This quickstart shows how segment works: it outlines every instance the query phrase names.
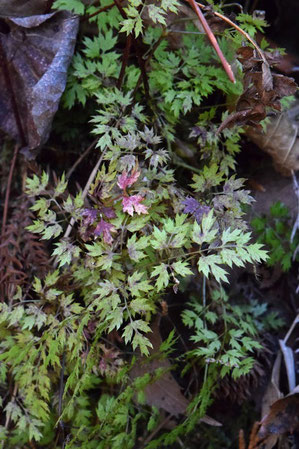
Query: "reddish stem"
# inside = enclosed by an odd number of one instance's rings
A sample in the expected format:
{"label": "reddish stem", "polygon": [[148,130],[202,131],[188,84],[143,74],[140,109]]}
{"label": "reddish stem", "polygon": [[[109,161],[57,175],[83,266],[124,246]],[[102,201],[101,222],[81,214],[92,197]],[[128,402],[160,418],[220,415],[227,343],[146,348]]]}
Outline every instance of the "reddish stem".
{"label": "reddish stem", "polygon": [[[152,49],[144,63],[145,67],[146,70],[148,66],[148,65],[156,50],[159,46],[161,42],[165,37],[166,35],[164,30],[159,38],[154,45]],[[143,76],[143,74],[141,73],[138,79],[132,95],[133,99],[134,98],[142,80]]]}
{"label": "reddish stem", "polygon": [[138,41],[134,38],[133,42],[136,50],[136,54],[138,63],[141,71],[141,75],[143,80],[145,95],[146,98],[149,99],[149,88],[148,79],[146,71],[146,65],[141,52]]}
{"label": "reddish stem", "polygon": [[[115,6],[116,6],[116,3],[114,2],[110,4],[103,7],[99,9],[93,13],[81,18],[81,22],[83,22],[90,19],[97,15],[110,9]],[[122,1],[124,0],[119,0]]]}
{"label": "reddish stem", "polygon": [[126,19],[127,19],[127,16],[121,5],[119,0],[114,0],[114,2],[123,18]]}
{"label": "reddish stem", "polygon": [[213,33],[208,24],[200,8],[196,2],[195,0],[188,0],[188,1],[193,9],[197,15],[202,25],[207,36],[215,50],[223,66],[223,67],[229,78],[234,84],[235,82],[235,78],[231,68],[224,56]]}
{"label": "reddish stem", "polygon": [[[134,45],[136,52],[137,60],[141,71],[141,75],[143,79],[145,94],[146,98],[149,98],[149,87],[147,75],[145,67],[145,63],[142,56],[140,49],[138,40],[133,36],[133,33],[131,33],[127,38],[126,46],[122,64],[121,72],[119,78],[117,86],[121,85],[124,75],[128,60],[129,55],[129,51],[132,44]],[[120,0],[114,0],[115,4],[119,10],[120,13],[125,20],[127,16],[123,8],[120,3]],[[138,10],[140,13],[140,6]]]}
{"label": "reddish stem", "polygon": [[132,34],[130,34],[127,36],[125,49],[123,54],[121,70],[120,69],[120,73],[117,84],[117,88],[120,89],[122,84],[125,73],[125,70],[128,64],[128,61],[132,44]]}

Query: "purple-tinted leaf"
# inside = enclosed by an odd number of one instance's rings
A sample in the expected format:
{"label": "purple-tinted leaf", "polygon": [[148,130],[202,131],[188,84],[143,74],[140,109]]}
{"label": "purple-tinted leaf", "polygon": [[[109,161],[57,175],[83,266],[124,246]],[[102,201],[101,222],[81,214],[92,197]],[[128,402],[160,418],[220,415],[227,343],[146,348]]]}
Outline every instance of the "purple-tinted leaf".
{"label": "purple-tinted leaf", "polygon": [[181,203],[185,206],[184,213],[189,213],[193,214],[200,206],[199,202],[195,199],[191,197],[187,198]]}
{"label": "purple-tinted leaf", "polygon": [[207,131],[205,128],[197,126],[196,126],[191,129],[190,137],[201,138],[203,144],[205,144],[207,139]]}
{"label": "purple-tinted leaf", "polygon": [[[99,215],[99,214],[103,214],[106,217],[110,219],[116,217],[116,215],[113,209],[114,208],[102,206],[98,209],[94,208],[85,208],[81,214],[84,218],[83,222],[83,226],[87,227],[93,224],[98,221]],[[106,242],[105,238],[104,239]]]}
{"label": "purple-tinted leaf", "polygon": [[91,208],[93,209],[87,208],[83,210],[82,215],[84,217],[83,224],[85,226],[87,226],[94,223],[96,221],[98,214],[99,211],[97,209]]}
{"label": "purple-tinted leaf", "polygon": [[94,231],[94,234],[97,236],[101,236],[101,234],[103,234],[103,238],[105,243],[110,244],[112,243],[113,239],[111,235],[112,232],[115,232],[115,227],[111,224],[101,219],[99,223],[97,225]]}
{"label": "purple-tinted leaf", "polygon": [[191,197],[185,199],[182,203],[185,207],[183,212],[187,214],[188,213],[192,214],[198,223],[200,223],[204,214],[208,214],[210,210],[210,208],[209,207],[205,205],[201,205],[197,200]]}
{"label": "purple-tinted leaf", "polygon": [[104,207],[104,206],[100,208],[100,212],[104,214],[107,218],[112,219],[110,218],[115,218],[116,216],[114,209],[110,207]]}

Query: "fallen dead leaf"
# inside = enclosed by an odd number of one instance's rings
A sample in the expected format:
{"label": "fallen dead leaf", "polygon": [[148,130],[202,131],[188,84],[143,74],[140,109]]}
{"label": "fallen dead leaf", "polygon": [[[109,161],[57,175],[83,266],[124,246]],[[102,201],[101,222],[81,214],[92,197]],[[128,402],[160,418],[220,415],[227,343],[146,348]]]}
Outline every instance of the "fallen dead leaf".
{"label": "fallen dead leaf", "polygon": [[290,175],[292,170],[294,171],[299,170],[299,129],[298,122],[291,119],[292,108],[291,110],[283,113],[279,113],[269,116],[265,130],[266,131],[251,127],[246,127],[246,134],[259,148],[271,155],[273,159],[275,168],[281,173],[285,175]]}
{"label": "fallen dead leaf", "polygon": [[36,148],[46,141],[50,131],[52,120],[58,108],[60,98],[65,88],[68,66],[72,57],[78,29],[78,18],[64,10],[50,14],[34,15],[23,17],[1,17],[0,50],[1,61],[3,69],[0,73],[0,128],[12,137],[30,149]]}
{"label": "fallen dead leaf", "polygon": [[17,17],[23,17],[33,15],[38,15],[44,13],[46,8],[48,4],[48,0],[1,0],[0,9],[0,16],[9,16],[11,15]]}
{"label": "fallen dead leaf", "polygon": [[270,407],[269,413],[265,415],[261,422],[261,425],[259,430],[258,435],[260,439],[264,439],[269,437],[272,435],[281,435],[288,432],[292,433],[299,428],[299,393],[295,393],[278,400]]}
{"label": "fallen dead leaf", "polygon": [[275,360],[272,371],[270,381],[268,385],[262,401],[262,411],[261,415],[266,416],[269,412],[272,404],[278,400],[282,398],[282,394],[279,388],[280,374],[280,370],[282,358],[282,353],[279,351]]}
{"label": "fallen dead leaf", "polygon": [[[130,377],[133,379],[144,376],[147,372],[154,377],[157,369],[162,369],[166,371],[157,379],[147,385],[144,390],[147,405],[154,406],[167,412],[171,415],[176,416],[185,414],[189,402],[182,393],[180,387],[172,375],[171,372],[172,367],[169,361],[160,351],[160,347],[162,343],[159,327],[160,318],[159,315],[151,325],[152,332],[148,337],[152,345],[152,349],[150,351],[151,360],[141,357],[137,360],[130,373]],[[204,422],[212,426],[221,426],[222,424],[210,417],[206,415],[200,421]]]}
{"label": "fallen dead leaf", "polygon": [[293,79],[283,75],[273,74],[270,69],[270,66],[275,64],[275,58],[271,55],[266,54],[263,60],[252,47],[241,47],[238,51],[238,60],[242,63],[244,75],[243,82],[243,92],[236,105],[236,111],[229,115],[220,126],[217,131],[219,133],[227,127],[235,125],[241,126],[246,125],[261,128],[260,121],[266,117],[268,107],[278,110],[280,110],[280,99],[285,96],[293,95],[298,87]]}
{"label": "fallen dead leaf", "polygon": [[164,358],[162,354],[160,354],[159,349],[162,342],[159,329],[160,317],[157,317],[151,326],[152,332],[149,337],[149,339],[153,347],[149,352],[152,357],[149,361],[144,358],[140,358],[131,370],[130,377],[133,378],[141,377],[147,373],[154,375],[157,369],[161,368],[165,370],[164,374],[152,383],[146,386],[145,391],[146,401],[148,405],[163,409],[169,413],[176,416],[185,413],[189,402],[183,395],[178,384],[170,373],[171,365],[168,359]]}

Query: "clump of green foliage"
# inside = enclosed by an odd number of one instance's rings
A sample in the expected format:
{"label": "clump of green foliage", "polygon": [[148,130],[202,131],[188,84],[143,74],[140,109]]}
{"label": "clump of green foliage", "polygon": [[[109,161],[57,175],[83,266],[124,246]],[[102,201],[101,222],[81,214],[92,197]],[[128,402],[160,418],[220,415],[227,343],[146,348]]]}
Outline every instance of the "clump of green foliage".
{"label": "clump of green foliage", "polygon": [[[260,216],[256,217],[252,220],[251,225],[258,235],[258,241],[264,244],[269,252],[268,254],[267,265],[272,266],[278,264],[285,273],[290,270],[295,252],[299,244],[298,232],[291,241],[291,237],[292,229],[290,223],[290,213],[288,208],[282,203],[279,201],[270,206],[270,213],[266,216]],[[294,257],[298,260],[298,254]]]}
{"label": "clump of green foliage", "polygon": [[[195,276],[200,279],[209,303],[194,304],[182,314],[184,323],[194,330],[193,341],[197,348],[180,356],[188,370],[194,361],[205,369],[202,384],[192,399],[185,419],[170,432],[160,434],[145,447],[152,448],[174,443],[179,436],[191,430],[206,412],[219,376],[231,374],[236,378],[249,372],[253,363],[252,352],[259,347],[258,328],[253,320],[239,308],[232,307],[220,291],[220,284],[229,282],[229,269],[263,261],[268,256],[260,243],[253,243],[243,217],[242,204],[250,204],[252,199],[243,186],[244,180],[236,177],[234,156],[239,150],[240,129],[225,130],[221,135],[214,134],[218,123],[228,113],[217,107],[202,114],[198,107],[215,91],[230,96],[241,94],[241,72],[235,85],[229,82],[210,47],[192,24],[188,25],[179,49],[172,48],[167,38],[172,24],[167,22],[168,13],[177,13],[179,2],[166,0],[142,6],[142,1],[129,0],[124,10],[125,20],[115,7],[90,18],[100,30],[96,35],[82,37],[73,61],[63,102],[65,108],[92,103],[93,111],[90,121],[97,139],[98,163],[86,198],[81,190],[71,195],[65,176],[52,180],[46,172],[28,177],[26,188],[36,218],[28,229],[48,242],[52,252],[52,270],[43,278],[34,278],[29,290],[18,288],[14,296],[1,304],[0,327],[0,378],[6,421],[0,428],[0,438],[7,448],[23,448],[33,439],[37,447],[117,449],[136,447],[138,437],[145,437],[159,425],[159,414],[155,408],[140,407],[133,399],[151,380],[148,375],[131,381],[128,374],[132,363],[131,353],[149,356],[152,345],[150,338],[152,318],[158,313],[161,300],[172,289],[176,292],[183,278]],[[198,166],[193,167],[175,155],[173,144],[179,122],[191,111],[196,117],[192,131],[198,145]],[[142,69],[134,62],[128,64],[120,84],[121,53],[124,37],[130,34],[147,48],[147,78],[139,85]],[[234,30],[227,30],[220,43],[228,59],[232,60],[242,39]],[[56,0],[55,6],[88,16],[97,10],[78,0]],[[239,19],[253,34],[258,24],[244,14]],[[189,182],[179,182],[176,169],[181,166],[188,169]],[[164,351],[169,353],[175,337],[164,343]]]}

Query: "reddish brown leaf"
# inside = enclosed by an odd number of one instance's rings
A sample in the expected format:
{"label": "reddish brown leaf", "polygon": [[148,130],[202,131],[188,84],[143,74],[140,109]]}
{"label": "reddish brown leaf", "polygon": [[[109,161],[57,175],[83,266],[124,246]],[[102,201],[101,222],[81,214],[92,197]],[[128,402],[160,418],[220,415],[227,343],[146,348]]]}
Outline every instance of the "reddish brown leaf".
{"label": "reddish brown leaf", "polygon": [[299,429],[299,392],[288,396],[284,398],[278,400],[272,405],[268,414],[263,418],[261,422],[261,426],[258,433],[259,438],[266,438],[273,434],[280,435],[288,432],[292,433],[297,429]]}
{"label": "reddish brown leaf", "polygon": [[236,106],[236,112],[232,113],[220,126],[217,132],[220,132],[227,127],[230,127],[236,124],[241,125],[247,125],[256,127],[260,127],[259,123],[266,117],[267,109],[269,107],[280,111],[280,99],[285,96],[293,95],[298,87],[293,79],[282,75],[272,74],[270,68],[275,62],[273,55],[266,60],[267,54],[263,60],[260,55],[257,55],[256,50],[249,47],[242,47],[238,52],[238,58],[243,66],[244,77],[243,81],[244,93],[240,96]]}

